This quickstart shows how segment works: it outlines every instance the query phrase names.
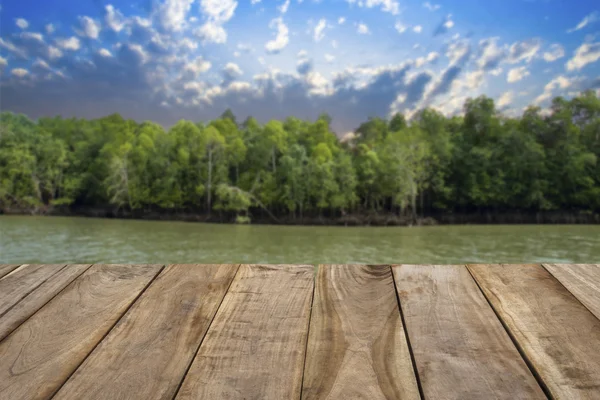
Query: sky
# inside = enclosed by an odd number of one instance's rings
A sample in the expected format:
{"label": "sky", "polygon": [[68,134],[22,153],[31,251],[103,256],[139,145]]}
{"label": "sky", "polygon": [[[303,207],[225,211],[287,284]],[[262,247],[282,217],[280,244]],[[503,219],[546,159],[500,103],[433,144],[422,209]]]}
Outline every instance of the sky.
{"label": "sky", "polygon": [[229,107],[240,121],[250,115],[263,122],[292,115],[312,120],[325,111],[332,117],[332,128],[341,137],[371,116],[388,117],[398,111],[410,116],[423,107],[432,107],[447,115],[460,114],[465,100],[483,94],[495,99],[498,110],[509,116],[518,116],[530,103],[546,109],[555,95],[570,97],[586,89],[600,90],[600,3],[593,0],[447,0],[431,1],[407,0],[53,0],[0,0],[0,109],[23,113],[34,119],[43,116],[96,118],[116,112],[138,121],[151,120],[168,127],[182,119],[205,121],[216,118]]}

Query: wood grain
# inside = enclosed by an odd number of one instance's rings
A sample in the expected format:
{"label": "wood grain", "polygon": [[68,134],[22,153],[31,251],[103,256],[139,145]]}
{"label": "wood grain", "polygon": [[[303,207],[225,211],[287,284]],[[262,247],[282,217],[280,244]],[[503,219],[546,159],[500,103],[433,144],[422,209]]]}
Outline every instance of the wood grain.
{"label": "wood grain", "polygon": [[9,334],[51,299],[59,292],[90,267],[90,264],[73,264],[66,266],[50,277],[34,290],[16,304],[0,318],[0,341]]}
{"label": "wood grain", "polygon": [[0,280],[0,318],[12,307],[43,283],[50,277],[59,271],[64,268],[65,264],[51,264],[47,265],[41,264],[33,264],[31,265],[25,265],[6,276],[4,279]]}
{"label": "wood grain", "polygon": [[425,398],[438,399],[545,399],[546,397],[498,319],[464,265],[400,265],[393,268],[402,310]]}
{"label": "wood grain", "polygon": [[46,399],[52,396],[116,322],[140,293],[160,271],[161,265],[94,265],[72,283],[0,343],[0,400]]}
{"label": "wood grain", "polygon": [[222,303],[178,394],[177,399],[263,399],[267,400],[298,399],[300,395],[303,365],[313,289],[313,275],[314,267],[309,265],[282,266],[242,265]]}
{"label": "wood grain", "polygon": [[0,264],[0,279],[1,279],[6,275],[20,266],[22,264]]}
{"label": "wood grain", "polygon": [[543,264],[546,269],[557,279],[581,302],[600,320],[600,264]]}
{"label": "wood grain", "polygon": [[600,391],[600,321],[575,298],[562,284],[540,265],[468,265],[470,270],[499,316],[500,316],[554,398],[561,399],[598,399]]}
{"label": "wood grain", "polygon": [[61,389],[53,399],[172,399],[188,368],[203,337],[237,270],[238,265],[169,265],[158,277]]}
{"label": "wood grain", "polygon": [[302,399],[420,399],[419,391],[398,307],[391,269],[387,266],[345,265],[321,265],[318,270],[308,340],[302,395]]}

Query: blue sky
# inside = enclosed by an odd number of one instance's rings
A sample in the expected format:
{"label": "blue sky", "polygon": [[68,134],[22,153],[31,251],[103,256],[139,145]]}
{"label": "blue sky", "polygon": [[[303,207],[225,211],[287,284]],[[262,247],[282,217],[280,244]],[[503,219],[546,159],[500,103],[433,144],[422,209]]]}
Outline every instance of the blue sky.
{"label": "blue sky", "polygon": [[571,96],[585,89],[600,89],[600,4],[591,0],[462,0],[458,1],[374,0],[153,0],[131,1],[109,0],[3,0],[0,14],[0,108],[35,117],[57,115],[93,118],[119,111],[125,118],[156,121],[168,127],[181,118],[197,121],[215,118],[230,107],[240,120],[251,114],[262,122],[291,115],[312,119],[324,111],[332,116],[334,130],[341,136],[371,116],[387,116],[400,110],[409,116],[427,105],[449,115],[460,113],[465,99],[482,94],[495,98],[498,109],[508,115],[518,115],[530,103],[546,108],[555,95]]}

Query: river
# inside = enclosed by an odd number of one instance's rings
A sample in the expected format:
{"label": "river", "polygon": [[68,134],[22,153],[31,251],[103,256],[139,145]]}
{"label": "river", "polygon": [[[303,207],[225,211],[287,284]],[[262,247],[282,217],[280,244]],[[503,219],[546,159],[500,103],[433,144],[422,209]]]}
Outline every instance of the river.
{"label": "river", "polygon": [[333,227],[207,224],[178,222],[80,218],[68,217],[0,216],[0,263],[289,263],[293,264],[344,263],[364,263],[379,264],[388,263],[443,264],[477,262],[500,263],[551,262],[564,263],[600,263],[600,225],[465,225],[418,227]]}

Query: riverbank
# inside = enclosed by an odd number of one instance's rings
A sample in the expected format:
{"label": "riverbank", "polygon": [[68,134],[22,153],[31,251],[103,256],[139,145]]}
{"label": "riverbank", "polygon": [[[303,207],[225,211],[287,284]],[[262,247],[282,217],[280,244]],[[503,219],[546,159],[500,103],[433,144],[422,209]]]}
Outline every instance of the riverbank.
{"label": "riverbank", "polygon": [[[422,226],[445,225],[483,224],[600,224],[600,214],[587,211],[545,211],[535,212],[512,211],[508,212],[436,213],[416,218],[394,214],[359,213],[342,216],[306,216],[302,218],[293,218],[288,216],[276,217],[258,212],[252,214],[249,223],[256,224],[327,226]],[[17,209],[0,209],[0,214],[13,215],[38,215],[127,219],[169,221],[177,221],[234,224],[239,222],[233,214],[213,212],[212,214],[170,211],[118,210],[103,208],[58,208],[54,207],[36,211]]]}

